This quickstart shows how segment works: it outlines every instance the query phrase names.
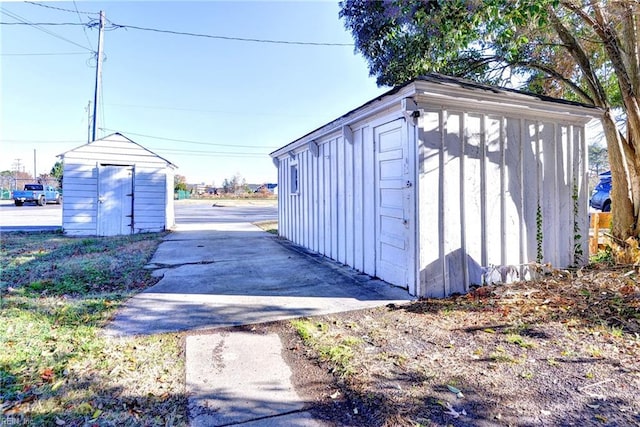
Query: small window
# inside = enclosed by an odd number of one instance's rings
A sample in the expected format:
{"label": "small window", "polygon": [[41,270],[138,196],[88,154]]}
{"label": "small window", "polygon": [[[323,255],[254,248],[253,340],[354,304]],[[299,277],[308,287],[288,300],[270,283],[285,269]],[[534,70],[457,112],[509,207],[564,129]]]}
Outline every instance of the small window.
{"label": "small window", "polygon": [[290,167],[290,194],[298,194],[298,165],[293,163]]}

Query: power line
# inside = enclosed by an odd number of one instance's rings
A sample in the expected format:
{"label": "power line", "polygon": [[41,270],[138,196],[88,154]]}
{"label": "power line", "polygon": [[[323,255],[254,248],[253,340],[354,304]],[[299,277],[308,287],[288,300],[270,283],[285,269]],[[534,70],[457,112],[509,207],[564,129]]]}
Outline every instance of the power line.
{"label": "power line", "polygon": [[8,53],[0,52],[0,56],[52,56],[75,55],[87,55],[87,52],[61,52],[43,53],[45,52],[39,53]]}
{"label": "power line", "polygon": [[0,141],[6,143],[39,143],[37,144],[44,143],[54,143],[58,144],[65,143],[78,143],[87,142],[83,140],[40,140],[18,139],[1,139]]}
{"label": "power line", "polygon": [[75,10],[66,9],[52,6],[36,2],[29,1],[25,1],[25,3],[31,4],[33,5],[51,9],[61,11],[73,13],[80,13],[88,15],[99,15],[99,13],[95,12],[90,12],[84,11],[80,12],[77,10],[77,6],[75,6],[75,0],[74,2]]}
{"label": "power line", "polygon": [[191,150],[168,149],[162,148],[157,148],[149,147],[152,151],[163,152],[173,154],[183,154],[188,155],[197,154],[198,156],[205,155],[219,156],[232,157],[248,157],[263,158],[268,157],[268,153],[253,153],[239,152],[213,151]]}
{"label": "power line", "polygon": [[37,24],[33,23],[22,17],[12,12],[6,10],[3,7],[0,11],[6,15],[18,21],[31,26],[34,28],[46,33],[54,37],[62,40],[84,49],[93,52],[93,50],[57,34],[47,29],[43,28]]}
{"label": "power line", "polygon": [[[74,8],[78,17],[79,23],[84,24],[80,15],[80,13],[78,10],[77,5],[75,0],[73,0],[73,2]],[[91,42],[86,31],[86,26],[83,26],[83,32],[90,48],[93,50],[93,47]]]}
{"label": "power line", "polygon": [[235,37],[215,35],[168,30],[119,24],[112,23],[112,29],[117,29],[121,28],[170,34],[215,39],[231,41],[252,42],[256,43],[277,44],[293,45],[316,46],[337,46],[342,47],[346,46],[353,47],[353,44],[345,43],[308,42],[298,41],[277,40],[263,39],[249,38]]}
{"label": "power line", "polygon": [[246,145],[228,144],[212,143],[197,141],[178,139],[169,138],[150,135],[131,132],[123,130],[119,130],[106,128],[100,128],[101,130],[106,131],[118,132],[123,134],[139,136],[155,139],[168,141],[188,143],[190,144],[212,146],[230,147],[251,148],[260,148],[265,149],[278,148],[276,147],[272,147],[256,145]]}
{"label": "power line", "polygon": [[[210,109],[203,109],[179,107],[158,106],[150,105],[131,104],[113,103],[107,103],[106,105],[121,107],[147,109],[164,110],[207,113],[226,114],[234,115],[247,113],[244,111],[229,111]],[[281,117],[285,114],[279,113],[252,112],[252,115],[257,116],[274,116]],[[313,116],[309,114],[286,114],[287,117],[297,117],[304,118]]]}
{"label": "power line", "polygon": [[[249,42],[255,43],[272,44],[312,46],[343,47],[353,47],[354,45],[350,43],[313,42],[285,40],[264,39],[236,37],[198,33],[186,32],[128,25],[117,24],[110,21],[110,27],[105,27],[105,31],[111,31],[119,29],[130,29],[176,35],[205,38],[230,41]],[[34,26],[45,31],[37,26],[77,26],[92,27],[96,23],[79,23],[65,22],[59,23],[49,22],[33,23],[26,21],[24,22],[0,22],[0,25],[27,25]]]}
{"label": "power line", "polygon": [[29,22],[0,22],[1,25],[17,25],[40,26],[88,26],[89,24],[84,23],[62,22],[41,22],[37,23]]}

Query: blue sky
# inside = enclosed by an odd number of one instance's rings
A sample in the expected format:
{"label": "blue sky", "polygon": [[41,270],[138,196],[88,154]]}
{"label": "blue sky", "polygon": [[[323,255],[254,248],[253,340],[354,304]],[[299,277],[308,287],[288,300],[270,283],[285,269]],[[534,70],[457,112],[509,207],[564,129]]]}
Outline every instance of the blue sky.
{"label": "blue sky", "polygon": [[[189,182],[221,185],[223,180],[239,172],[249,183],[276,182],[276,172],[268,153],[383,93],[387,88],[378,88],[368,72],[365,60],[354,53],[353,46],[308,46],[247,42],[183,36],[120,28],[104,32],[104,48],[102,112],[98,114],[99,137],[118,131],[176,164]],[[35,149],[37,174],[48,172],[57,159],[56,155],[87,142],[88,129],[87,102],[93,99],[95,64],[91,51],[97,48],[98,30],[77,25],[41,26],[66,41],[27,25],[0,25],[0,170],[10,170],[19,158],[26,172],[33,173]],[[339,19],[337,2],[305,1],[201,2],[106,2],[78,1],[74,2],[47,2],[42,4],[81,13],[57,10],[27,3],[1,2],[0,22],[24,20],[34,23],[86,23],[98,17],[95,13],[103,10],[110,23],[116,24],[231,37],[273,40],[352,44],[353,40]]]}

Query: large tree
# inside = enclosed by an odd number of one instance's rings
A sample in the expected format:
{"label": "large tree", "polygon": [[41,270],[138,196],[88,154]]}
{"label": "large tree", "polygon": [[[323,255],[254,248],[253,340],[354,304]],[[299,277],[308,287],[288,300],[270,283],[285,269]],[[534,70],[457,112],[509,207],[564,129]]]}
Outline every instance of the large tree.
{"label": "large tree", "polygon": [[58,186],[58,188],[62,189],[63,185],[63,178],[64,166],[63,162],[59,161],[54,164],[54,165],[49,173],[50,177],[54,178],[57,182]]}
{"label": "large tree", "polygon": [[[614,220],[613,234],[621,239],[640,235],[640,80],[640,0],[393,0],[383,1],[347,0],[340,3],[340,16],[354,36],[357,50],[367,59],[371,75],[377,77],[378,85],[397,85],[427,72],[436,72],[493,84],[520,81],[525,89],[544,94],[578,101],[599,107],[603,110],[603,125],[614,185],[612,192]],[[626,127],[616,127],[613,111],[620,107],[626,116]]]}

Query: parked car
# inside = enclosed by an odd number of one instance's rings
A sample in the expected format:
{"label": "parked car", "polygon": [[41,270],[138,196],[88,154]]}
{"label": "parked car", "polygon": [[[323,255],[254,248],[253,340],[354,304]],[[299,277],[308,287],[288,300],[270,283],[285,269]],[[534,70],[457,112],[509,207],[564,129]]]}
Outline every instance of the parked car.
{"label": "parked car", "polygon": [[23,191],[17,190],[13,191],[13,199],[16,206],[21,206],[25,203],[36,203],[41,206],[43,206],[47,203],[52,202],[58,204],[62,203],[62,196],[53,186],[45,186],[41,184],[26,184]]}
{"label": "parked car", "polygon": [[607,171],[599,174],[600,180],[594,189],[591,196],[590,202],[590,206],[603,212],[611,212],[611,198],[610,194],[611,190],[611,172]]}

